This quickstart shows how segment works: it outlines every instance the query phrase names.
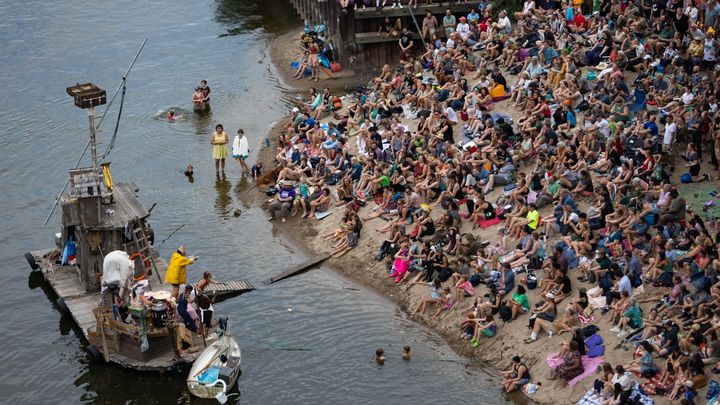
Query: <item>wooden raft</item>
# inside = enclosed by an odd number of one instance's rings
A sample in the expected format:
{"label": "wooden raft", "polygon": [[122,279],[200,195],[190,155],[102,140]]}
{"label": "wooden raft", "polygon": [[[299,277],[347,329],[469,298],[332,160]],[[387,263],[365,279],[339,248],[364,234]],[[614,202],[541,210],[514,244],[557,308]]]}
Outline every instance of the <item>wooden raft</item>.
{"label": "wooden raft", "polygon": [[[93,311],[100,304],[101,297],[100,293],[95,291],[87,292],[80,281],[76,265],[60,266],[54,263],[52,253],[58,253],[57,248],[30,252],[35,258],[45,278],[59,298],[63,300],[69,311],[70,315],[81,330],[86,340],[89,340],[89,330],[96,327],[96,320]],[[160,282],[154,273],[146,279],[149,281],[149,291],[172,291],[172,286]],[[163,280],[167,269],[167,262],[153,250],[151,250],[161,280]]]}

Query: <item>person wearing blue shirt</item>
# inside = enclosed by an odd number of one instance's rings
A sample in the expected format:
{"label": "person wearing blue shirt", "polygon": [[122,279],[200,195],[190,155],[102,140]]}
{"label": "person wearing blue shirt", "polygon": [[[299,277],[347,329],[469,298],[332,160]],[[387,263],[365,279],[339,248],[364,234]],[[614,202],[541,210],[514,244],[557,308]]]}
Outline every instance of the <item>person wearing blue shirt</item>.
{"label": "person wearing blue shirt", "polygon": [[337,135],[335,133],[331,133],[329,139],[322,143],[322,148],[328,150],[335,149],[339,149],[340,144],[339,143],[337,139]]}
{"label": "person wearing blue shirt", "polygon": [[643,129],[650,133],[651,136],[654,137],[658,136],[659,132],[659,131],[658,127],[656,123],[652,118],[651,120],[646,122],[642,125]]}
{"label": "person wearing blue shirt", "polygon": [[329,122],[328,125],[328,127],[326,131],[327,135],[329,136],[333,134],[337,137],[340,137],[341,135],[340,131],[336,127],[334,122]]}
{"label": "person wearing blue shirt", "polygon": [[606,304],[602,311],[603,315],[608,312],[614,300],[619,299],[623,296],[623,293],[626,293],[628,297],[632,297],[632,290],[633,292],[632,284],[628,276],[628,272],[626,268],[616,286],[605,294]]}
{"label": "person wearing blue shirt", "polygon": [[472,25],[472,23],[476,23],[480,19],[480,15],[477,12],[475,8],[473,8],[467,16],[468,23]]}
{"label": "person wearing blue shirt", "polygon": [[575,201],[570,193],[565,189],[561,189],[560,193],[561,197],[561,205],[569,205],[573,212],[577,212],[578,211],[576,202]]}
{"label": "person wearing blue shirt", "polygon": [[630,278],[639,278],[642,274],[642,265],[640,261],[636,255],[631,251],[625,251],[625,257],[627,265],[628,271]]}
{"label": "person wearing blue shirt", "polygon": [[282,222],[285,222],[296,195],[296,192],[291,182],[286,180],[281,183],[281,187],[275,196],[273,201],[269,206],[269,211],[270,215],[269,220],[275,220],[277,211],[280,211]]}
{"label": "person wearing blue shirt", "polygon": [[510,264],[506,262],[507,263],[503,263],[501,271],[502,273],[503,285],[503,289],[502,294],[506,294],[510,292],[514,289],[515,274],[510,267]]}

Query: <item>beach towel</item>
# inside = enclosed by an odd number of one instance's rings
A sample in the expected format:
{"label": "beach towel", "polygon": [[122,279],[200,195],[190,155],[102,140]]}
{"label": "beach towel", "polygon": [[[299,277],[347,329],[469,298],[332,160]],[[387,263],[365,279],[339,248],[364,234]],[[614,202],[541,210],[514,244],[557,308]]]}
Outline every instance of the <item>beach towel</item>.
{"label": "beach towel", "polygon": [[[661,373],[657,373],[654,377],[642,384],[641,385],[641,389],[649,395],[663,395],[667,392],[671,390],[674,384],[675,380],[674,376],[670,375],[665,383],[663,384],[660,383],[661,377]],[[660,394],[658,394],[658,389],[662,390]]]}
{"label": "beach towel", "polygon": [[321,220],[325,218],[333,213],[333,211],[326,211],[324,212],[317,212],[315,213],[315,217],[319,220]]}
{"label": "beach towel", "polygon": [[601,404],[602,400],[602,393],[603,392],[599,393],[592,387],[575,405],[597,405]]}
{"label": "beach towel", "polygon": [[[587,377],[597,372],[597,367],[601,365],[603,361],[602,357],[591,358],[587,356],[582,356],[581,360],[585,371],[583,373],[567,382],[569,386],[573,386]],[[563,363],[563,359],[558,357],[557,358],[558,353],[554,353],[547,356],[546,360],[550,368],[554,369]]]}
{"label": "beach towel", "polygon": [[241,140],[239,135],[236,135],[233,141],[232,148],[232,158],[241,158],[246,159],[249,155],[249,147],[248,142],[246,137],[243,137]]}
{"label": "beach towel", "polygon": [[589,316],[580,315],[579,314],[578,319],[581,325],[585,325],[594,321],[595,319],[594,313]]}
{"label": "beach towel", "polygon": [[503,220],[497,217],[490,219],[479,219],[477,223],[480,228],[485,229],[491,227],[500,223],[504,221]]}

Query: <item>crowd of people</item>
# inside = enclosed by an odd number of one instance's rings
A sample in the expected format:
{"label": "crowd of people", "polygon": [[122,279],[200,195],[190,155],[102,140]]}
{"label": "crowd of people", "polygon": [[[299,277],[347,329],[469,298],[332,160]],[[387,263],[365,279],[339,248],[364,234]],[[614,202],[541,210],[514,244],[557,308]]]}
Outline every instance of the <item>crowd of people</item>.
{"label": "crowd of people", "polygon": [[[526,0],[521,10],[512,14],[484,2],[464,16],[448,11],[440,21],[429,10],[422,23],[421,40],[399,41],[401,57],[397,68],[385,65],[374,80],[343,97],[314,89],[294,108],[278,144],[279,186],[270,208],[271,218],[295,216],[300,209],[311,218],[336,208],[345,210],[339,228],[324,237],[334,240],[334,253],[339,257],[358,245],[363,224],[373,223],[384,238],[368,237],[362,243],[378,243],[376,260],[386,262],[390,282],[398,283],[402,291],[424,288],[428,291],[411,309],[414,313],[438,318],[454,312],[462,319],[458,335],[474,347],[501,334],[508,322],[528,322],[528,346],[545,336],[566,335],[549,379],[568,381],[584,376],[590,326],[607,340],[631,346],[625,364],[603,364],[583,403],[613,404],[660,394],[693,403],[720,363],[720,261],[717,223],[683,197],[684,183],[707,183],[706,199],[715,198],[720,150],[718,43],[714,36],[720,24],[720,6],[716,0],[612,0],[580,1]],[[528,389],[531,371],[518,356],[503,378],[503,390]],[[715,383],[708,394],[718,394]]]}

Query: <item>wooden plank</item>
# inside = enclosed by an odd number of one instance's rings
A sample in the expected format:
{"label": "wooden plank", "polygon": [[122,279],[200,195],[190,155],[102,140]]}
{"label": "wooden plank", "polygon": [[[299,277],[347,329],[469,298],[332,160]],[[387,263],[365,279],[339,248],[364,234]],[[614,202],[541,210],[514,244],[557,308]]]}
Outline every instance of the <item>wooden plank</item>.
{"label": "wooden plank", "polygon": [[[407,17],[411,19],[407,4],[400,8],[386,7],[380,10],[373,7],[369,7],[365,9],[360,8],[354,11],[354,19],[383,19],[387,16],[391,17]],[[423,19],[428,10],[429,11],[436,15],[443,15],[448,8],[452,11],[453,14],[460,13],[467,14],[475,6],[471,4],[454,4],[449,6],[447,5],[434,4],[427,6],[420,6],[412,10],[415,16],[421,20]]]}
{"label": "wooden plank", "polygon": [[322,256],[318,258],[311,259],[305,262],[291,268],[275,276],[271,277],[270,282],[271,284],[279,281],[302,273],[320,264],[332,256],[328,254]]}

